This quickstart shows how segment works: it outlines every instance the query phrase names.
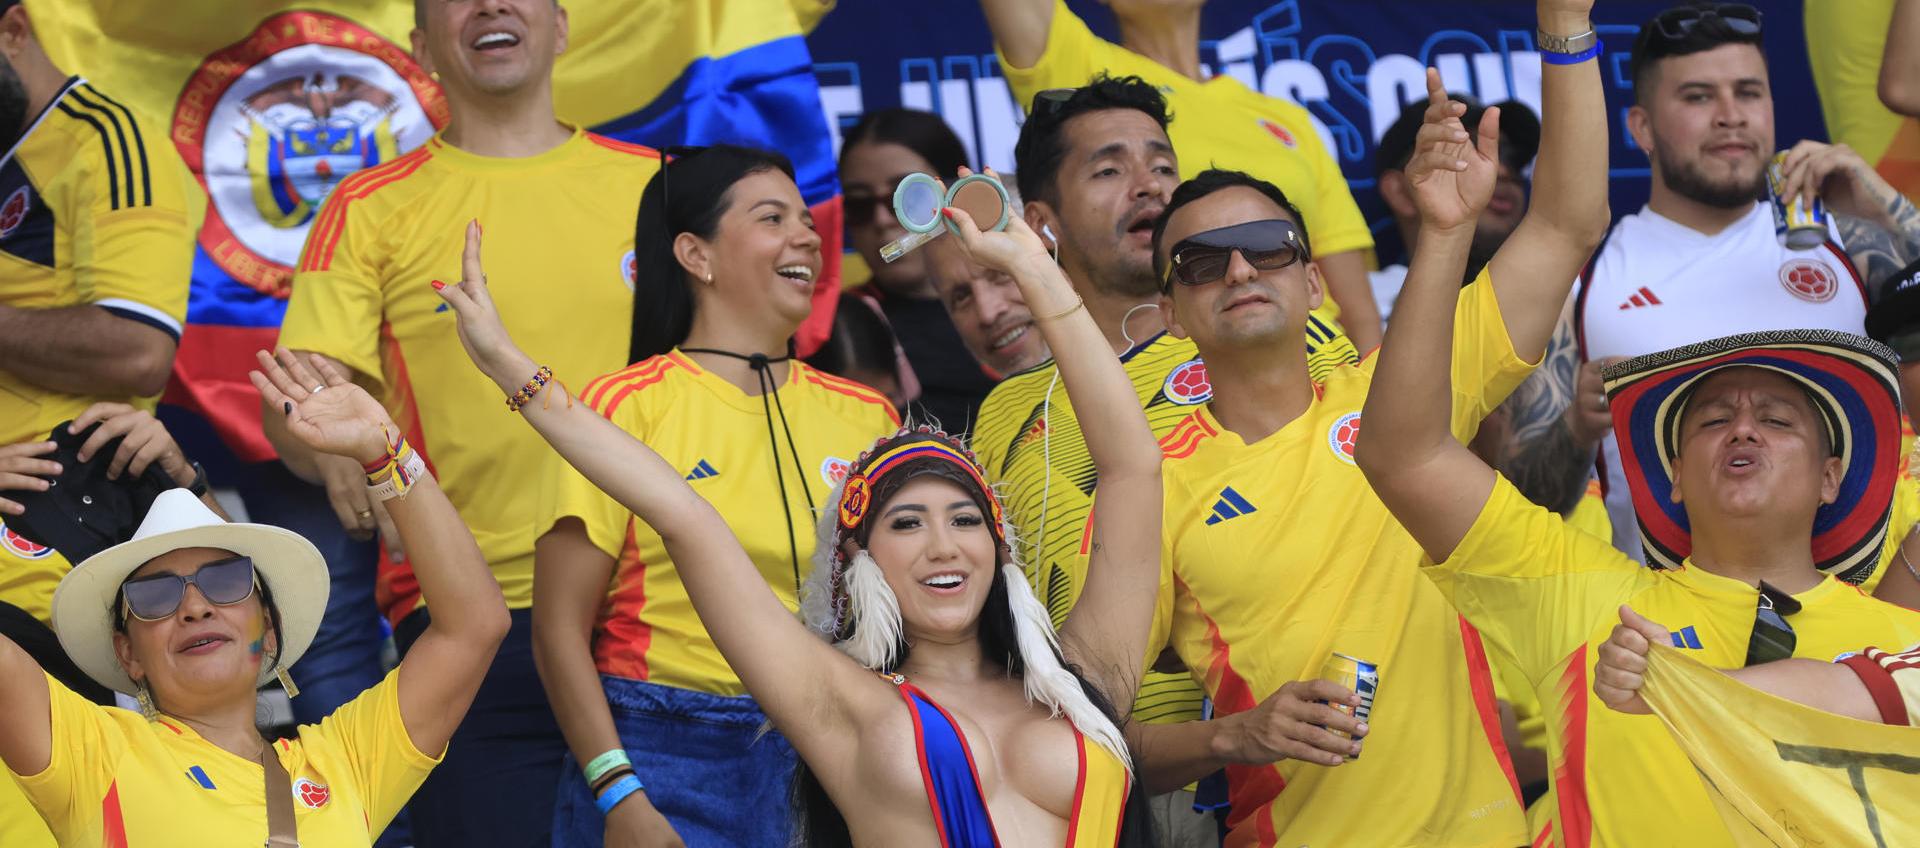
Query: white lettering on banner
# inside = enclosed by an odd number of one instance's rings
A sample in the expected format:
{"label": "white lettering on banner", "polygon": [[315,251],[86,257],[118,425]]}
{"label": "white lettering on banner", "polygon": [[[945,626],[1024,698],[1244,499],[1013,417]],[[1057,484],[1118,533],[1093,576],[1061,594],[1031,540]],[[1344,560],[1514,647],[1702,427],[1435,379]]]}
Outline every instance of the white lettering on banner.
{"label": "white lettering on banner", "polygon": [[[1425,64],[1419,56],[1378,52],[1362,37],[1337,33],[1306,35],[1298,0],[1281,0],[1251,18],[1250,24],[1216,41],[1202,42],[1205,72],[1229,76],[1265,94],[1308,106],[1315,129],[1339,163],[1351,170],[1361,163],[1405,106],[1425,98]],[[907,58],[899,64],[901,104],[941,114],[956,131],[973,160],[1002,171],[1013,170],[1012,152],[1023,116],[990,52]],[[1540,56],[1533,48],[1531,31],[1500,30],[1490,35],[1448,28],[1426,36],[1418,52],[1439,69],[1452,91],[1469,93],[1487,104],[1516,99],[1538,112],[1541,98]],[[840,129],[856,121],[862,110],[858,66],[841,62],[820,64],[822,101],[838,154]]]}

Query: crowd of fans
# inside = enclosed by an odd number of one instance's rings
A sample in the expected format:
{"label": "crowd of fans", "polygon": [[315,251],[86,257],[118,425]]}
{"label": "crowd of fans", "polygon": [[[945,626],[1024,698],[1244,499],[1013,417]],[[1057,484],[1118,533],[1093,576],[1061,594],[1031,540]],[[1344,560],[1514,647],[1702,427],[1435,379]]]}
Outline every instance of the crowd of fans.
{"label": "crowd of fans", "polygon": [[[1632,47],[1626,131],[1651,164],[1651,199],[1615,221],[1608,210],[1609,121],[1589,0],[1537,0],[1542,108],[1478,102],[1429,70],[1426,94],[1380,134],[1376,187],[1406,255],[1383,257],[1308,112],[1201,66],[1198,3],[1112,2],[1121,42],[1102,40],[1061,0],[980,0],[1008,84],[1024,109],[1004,224],[943,208],[938,236],[895,258],[910,229],[894,193],[914,173],[949,185],[973,175],[965,147],[939,116],[903,108],[872,111],[843,134],[845,242],[871,276],[841,295],[825,345],[795,350],[823,268],[822,241],[784,156],[741,146],[653,151],[558,121],[550,86],[567,19],[552,0],[417,2],[415,55],[444,90],[452,121],[421,147],[340,181],[309,230],[277,347],[248,363],[278,463],[224,481],[189,459],[153,412],[182,330],[194,237],[183,179],[132,112],[47,57],[19,0],[0,0],[0,192],[23,190],[0,208],[0,519],[0,842],[6,845],[759,846],[809,845],[1448,846],[1735,844],[1702,778],[1641,695],[1653,646],[1672,646],[1752,687],[1855,719],[1905,725],[1920,706],[1920,485],[1908,472],[1920,347],[1920,209],[1847,144],[1776,138],[1762,14],[1740,3],[1680,3],[1644,23]],[[1920,1],[1896,0],[1880,86],[1888,111],[1913,115]],[[1817,203],[1824,240],[1796,248],[1776,218]],[[274,689],[292,697],[292,724],[258,710]],[[1223,129],[1259,121],[1290,145]],[[626,253],[627,285],[605,271]]]}

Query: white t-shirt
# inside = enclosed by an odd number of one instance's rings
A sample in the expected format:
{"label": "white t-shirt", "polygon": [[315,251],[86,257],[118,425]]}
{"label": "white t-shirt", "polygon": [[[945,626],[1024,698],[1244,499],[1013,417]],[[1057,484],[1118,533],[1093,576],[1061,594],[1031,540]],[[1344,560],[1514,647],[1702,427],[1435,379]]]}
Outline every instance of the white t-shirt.
{"label": "white t-shirt", "polygon": [[[1806,251],[1789,250],[1776,237],[1769,204],[1759,201],[1747,215],[1717,235],[1705,235],[1645,208],[1616,222],[1599,253],[1575,287],[1576,328],[1583,360],[1637,356],[1735,334],[1780,329],[1827,329],[1864,335],[1867,292],[1834,231],[1828,244]],[[1638,560],[1644,558],[1615,439],[1610,434],[1602,445],[1601,472],[1615,545]]]}
{"label": "white t-shirt", "polygon": [[1408,266],[1401,264],[1394,264],[1369,272],[1370,287],[1380,316],[1383,329],[1387,323],[1394,304],[1408,274]]}

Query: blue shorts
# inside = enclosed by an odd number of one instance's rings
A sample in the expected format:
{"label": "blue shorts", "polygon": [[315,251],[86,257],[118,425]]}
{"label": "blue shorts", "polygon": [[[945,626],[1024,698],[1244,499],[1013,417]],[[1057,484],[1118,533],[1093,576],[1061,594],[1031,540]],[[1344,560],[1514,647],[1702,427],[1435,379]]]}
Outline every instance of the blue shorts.
{"label": "blue shorts", "polygon": [[[600,677],[618,734],[646,790],[647,798],[668,820],[689,848],[783,848],[789,843],[790,812],[789,789],[798,758],[782,734],[767,728],[766,717],[750,697],[729,697],[604,675]],[[568,755],[559,783],[553,818],[554,845],[563,848],[601,846],[605,824],[576,760]]]}

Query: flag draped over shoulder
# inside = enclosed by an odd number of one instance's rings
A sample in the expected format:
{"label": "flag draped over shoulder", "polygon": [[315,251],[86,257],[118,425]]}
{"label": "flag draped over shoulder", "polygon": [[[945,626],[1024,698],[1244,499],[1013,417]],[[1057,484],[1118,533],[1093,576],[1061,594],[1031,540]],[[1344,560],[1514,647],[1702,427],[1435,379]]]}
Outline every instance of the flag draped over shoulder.
{"label": "flag draped over shoulder", "polygon": [[1656,645],[1651,655],[1643,695],[1700,772],[1739,846],[1920,846],[1920,729],[1865,722],[1820,711],[1755,690],[1670,648]]}
{"label": "flag draped over shoulder", "polygon": [[[285,311],[290,279],[309,225],[335,184],[357,169],[388,161],[422,143],[450,119],[441,89],[410,58],[413,0],[275,0],[247,3],[182,3],[169,0],[27,0],[36,31],[58,66],[82,75],[158,123],[207,196],[193,271],[187,324],[165,399],[204,414],[240,458],[257,461],[274,456],[260,431],[258,396],[246,378],[253,350],[272,346]],[[555,100],[559,118],[613,137],[658,148],[726,142],[778,150],[794,161],[799,185],[825,242],[813,313],[797,335],[803,354],[817,347],[829,331],[839,286],[841,210],[830,137],[803,34],[832,6],[830,0],[573,0],[565,3],[571,26],[570,46],[555,67]]]}

